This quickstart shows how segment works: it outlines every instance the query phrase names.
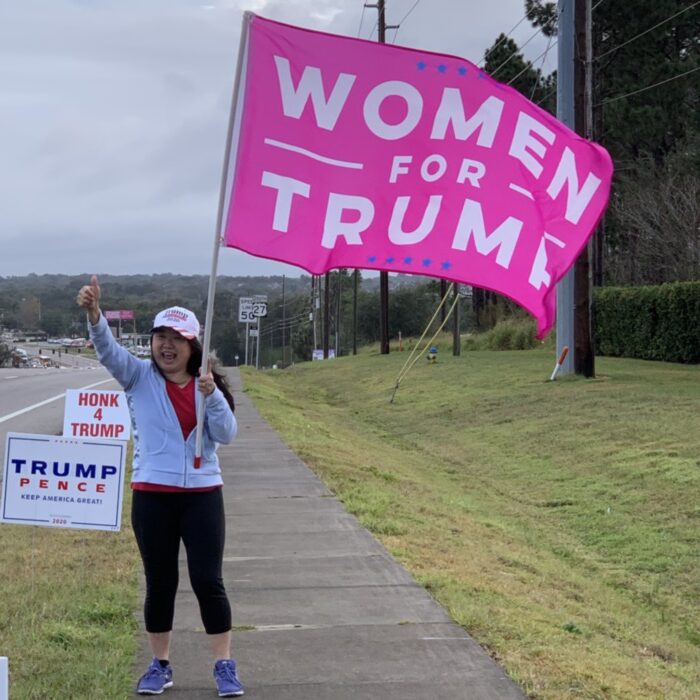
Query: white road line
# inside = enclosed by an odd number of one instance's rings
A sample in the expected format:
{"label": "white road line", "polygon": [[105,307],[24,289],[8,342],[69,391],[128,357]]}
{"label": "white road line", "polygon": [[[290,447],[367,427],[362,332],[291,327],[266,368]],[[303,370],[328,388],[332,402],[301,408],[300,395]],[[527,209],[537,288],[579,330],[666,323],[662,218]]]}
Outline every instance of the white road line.
{"label": "white road line", "polygon": [[339,160],[330,158],[313,152],[307,149],[272,139],[266,138],[263,142],[268,145],[300,154],[326,164],[352,169],[363,169],[363,164],[359,163]]}
{"label": "white road line", "polygon": [[[18,416],[50,403],[57,400],[65,398],[65,392],[10,414],[0,417],[0,423],[10,420]],[[111,378],[109,379],[100,381],[83,387],[79,387],[78,390],[89,389],[115,380]]]}

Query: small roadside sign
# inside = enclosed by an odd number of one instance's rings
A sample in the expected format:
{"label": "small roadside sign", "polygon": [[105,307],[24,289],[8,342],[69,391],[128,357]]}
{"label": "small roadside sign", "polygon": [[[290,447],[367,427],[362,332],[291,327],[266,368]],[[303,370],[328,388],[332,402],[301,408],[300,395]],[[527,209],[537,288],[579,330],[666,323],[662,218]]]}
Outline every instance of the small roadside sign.
{"label": "small roadside sign", "polygon": [[127,443],[119,441],[93,439],[83,440],[50,435],[7,433],[2,491],[0,502],[0,522],[14,524],[36,525],[48,527],[88,529],[116,531],[120,530]]}
{"label": "small roadside sign", "polygon": [[95,438],[125,441],[130,438],[131,422],[125,394],[121,391],[89,390],[76,390],[70,389],[66,391],[63,433],[63,437],[80,438]]}
{"label": "small roadside sign", "polygon": [[253,307],[253,312],[256,317],[267,317],[267,295],[255,295],[252,297]]}
{"label": "small roadside sign", "polygon": [[246,323],[254,322],[256,317],[253,308],[253,297],[239,297],[239,322]]}

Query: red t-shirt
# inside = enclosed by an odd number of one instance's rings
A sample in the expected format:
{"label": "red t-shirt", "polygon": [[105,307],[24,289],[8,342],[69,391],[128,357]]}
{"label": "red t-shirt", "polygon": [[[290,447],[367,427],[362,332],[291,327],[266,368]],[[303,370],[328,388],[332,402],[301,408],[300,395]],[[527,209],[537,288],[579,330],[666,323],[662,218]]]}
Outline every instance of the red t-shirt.
{"label": "red t-shirt", "polygon": [[[193,378],[182,388],[175,383],[166,380],[166,389],[181,427],[185,441],[196,426],[197,422],[194,393],[195,387],[195,382]],[[200,491],[211,491],[221,486],[194,488],[187,488],[142,482],[135,482],[130,486],[134,490],[163,492]]]}
{"label": "red t-shirt", "polygon": [[195,429],[197,421],[196,414],[194,394],[195,381],[192,379],[182,388],[175,383],[170,381],[166,381],[166,389],[176,414],[182,430],[185,441],[194,428]]}

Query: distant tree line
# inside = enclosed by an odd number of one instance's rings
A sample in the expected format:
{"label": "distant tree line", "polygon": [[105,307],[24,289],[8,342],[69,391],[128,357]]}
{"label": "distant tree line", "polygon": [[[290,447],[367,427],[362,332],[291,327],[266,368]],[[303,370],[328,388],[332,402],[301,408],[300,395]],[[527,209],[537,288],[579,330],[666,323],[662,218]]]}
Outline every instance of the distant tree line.
{"label": "distant tree line", "polygon": [[[212,347],[227,366],[243,361],[245,354],[245,325],[238,321],[238,299],[244,296],[265,295],[268,299],[268,316],[261,320],[261,363],[268,366],[276,362],[291,362],[310,358],[313,347],[311,277],[221,277],[217,279],[212,332]],[[22,277],[0,278],[0,327],[8,330],[41,331],[52,337],[86,337],[85,314],[74,304],[77,291],[86,281],[86,276],[48,275],[30,275]],[[208,279],[204,276],[166,275],[100,276],[103,293],[103,310],[133,310],[136,321],[121,321],[123,332],[147,333],[157,312],[170,305],[182,305],[193,310],[202,322],[205,316]],[[437,298],[438,283],[405,275],[392,276],[392,333],[412,334],[420,325]],[[336,271],[329,274],[331,347],[335,348],[337,333],[339,354],[347,354],[352,346],[353,293],[352,272]],[[357,343],[361,345],[378,340],[378,287],[376,278],[363,279],[360,275],[357,310]],[[324,308],[320,307],[316,316],[317,346],[321,347]],[[338,278],[342,281],[339,297]]]}

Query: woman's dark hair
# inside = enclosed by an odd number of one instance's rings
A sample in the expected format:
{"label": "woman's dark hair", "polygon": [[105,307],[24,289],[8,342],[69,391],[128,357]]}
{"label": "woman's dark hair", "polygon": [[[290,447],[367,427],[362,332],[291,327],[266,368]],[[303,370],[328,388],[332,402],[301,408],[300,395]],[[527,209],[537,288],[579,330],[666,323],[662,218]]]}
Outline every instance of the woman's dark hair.
{"label": "woman's dark hair", "polygon": [[[232,411],[235,411],[235,405],[233,396],[227,378],[220,370],[220,364],[218,360],[214,355],[210,354],[211,369],[214,381],[216,385],[222,392]],[[187,339],[191,349],[191,354],[186,367],[186,372],[195,378],[199,376],[202,361],[202,346],[198,339]],[[151,343],[151,358],[156,369],[164,376],[153,356]],[[152,333],[159,329],[153,329]]]}

